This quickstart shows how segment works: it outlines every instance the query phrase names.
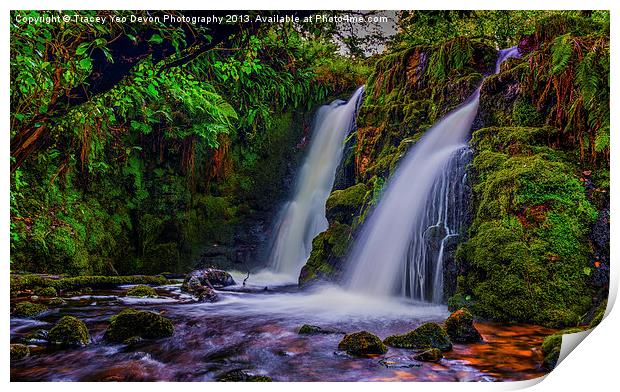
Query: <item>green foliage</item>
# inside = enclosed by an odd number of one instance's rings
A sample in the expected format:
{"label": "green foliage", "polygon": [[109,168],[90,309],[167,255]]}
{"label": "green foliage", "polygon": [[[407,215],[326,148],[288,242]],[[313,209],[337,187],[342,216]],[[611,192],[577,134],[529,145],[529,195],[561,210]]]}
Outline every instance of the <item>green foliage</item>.
{"label": "green foliage", "polygon": [[53,326],[49,332],[48,339],[50,343],[65,346],[84,346],[90,343],[90,334],[84,322],[73,316],[64,316]]}

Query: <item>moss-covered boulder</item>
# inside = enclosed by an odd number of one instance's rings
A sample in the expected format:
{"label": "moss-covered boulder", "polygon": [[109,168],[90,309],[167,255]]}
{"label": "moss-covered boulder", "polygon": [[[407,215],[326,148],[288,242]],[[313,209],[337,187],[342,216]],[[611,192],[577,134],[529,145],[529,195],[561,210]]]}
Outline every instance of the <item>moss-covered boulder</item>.
{"label": "moss-covered boulder", "polygon": [[454,312],[445,320],[444,325],[447,334],[452,342],[459,343],[472,343],[481,341],[482,337],[473,324],[473,315],[466,309],[462,308]]}
{"label": "moss-covered boulder", "polygon": [[366,331],[361,331],[345,335],[343,339],[339,342],[338,349],[344,351],[348,354],[354,356],[363,356],[385,354],[389,349],[384,345],[379,337]]}
{"label": "moss-covered boulder", "polygon": [[431,348],[416,354],[413,358],[419,361],[430,362],[436,362],[440,361],[443,357],[442,351],[440,349],[436,348]]}
{"label": "moss-covered boulder", "polygon": [[63,316],[52,328],[49,332],[48,337],[49,343],[64,346],[84,346],[90,344],[90,335],[88,329],[83,321],[73,316]]}
{"label": "moss-covered boulder", "polygon": [[50,286],[51,287],[47,287],[41,288],[42,287],[35,288],[35,294],[42,297],[55,297],[58,295],[56,290],[55,288]]}
{"label": "moss-covered boulder", "polygon": [[63,306],[67,304],[67,301],[60,297],[56,297],[49,300],[48,305],[51,306],[58,307]]}
{"label": "moss-covered boulder", "polygon": [[399,348],[418,349],[423,349],[436,348],[442,351],[448,351],[452,349],[452,344],[446,332],[439,324],[433,323],[425,323],[414,330],[401,335],[393,335],[388,337],[383,341],[386,345]]}
{"label": "moss-covered boulder", "polygon": [[267,376],[261,375],[254,375],[242,370],[232,370],[216,377],[217,382],[272,382],[272,378]]}
{"label": "moss-covered boulder", "polygon": [[24,358],[30,355],[30,351],[29,347],[23,344],[10,344],[10,359],[13,360],[19,360]]}
{"label": "moss-covered boulder", "polygon": [[113,342],[124,342],[131,338],[138,337],[146,339],[155,339],[173,336],[174,328],[172,322],[168,319],[156,313],[145,311],[141,311],[130,309],[125,309],[118,314],[110,318],[110,324],[106,331],[104,336],[106,340]]}
{"label": "moss-covered boulder", "polygon": [[335,221],[346,224],[351,224],[354,217],[360,213],[364,198],[367,192],[366,186],[363,182],[357,184],[345,189],[332,192],[326,202],[326,216],[329,222],[334,222]]}
{"label": "moss-covered boulder", "polygon": [[595,311],[591,321],[589,325],[588,326],[589,329],[596,327],[603,320],[607,306],[607,300],[603,300],[600,304]]}
{"label": "moss-covered boulder", "polygon": [[33,318],[39,315],[47,310],[46,306],[41,304],[29,302],[28,301],[24,301],[17,304],[14,309],[12,314],[16,317],[27,318]]}
{"label": "moss-covered boulder", "polygon": [[211,284],[208,280],[202,280],[197,276],[188,276],[184,281],[181,287],[181,291],[191,294],[195,297],[200,301],[215,302],[218,298],[217,294]]}
{"label": "moss-covered boulder", "polygon": [[321,281],[334,281],[338,279],[343,266],[343,261],[352,239],[352,228],[347,225],[336,222],[329,225],[327,230],[317,235],[313,240],[312,249],[309,259],[302,269],[299,278],[299,284],[302,286]]}
{"label": "moss-covered boulder", "polygon": [[543,365],[546,369],[550,370],[554,369],[557,363],[561,349],[562,337],[564,334],[568,334],[582,332],[582,329],[578,328],[572,328],[570,329],[566,329],[559,332],[546,337],[543,341],[541,348],[543,356]]}
{"label": "moss-covered boulder", "polygon": [[207,285],[207,283],[214,287],[224,287],[229,286],[237,284],[236,283],[231,275],[226,271],[213,268],[207,268],[205,269],[195,270],[186,276],[184,283],[193,277],[196,277],[203,285]]}
{"label": "moss-covered boulder", "polygon": [[305,324],[300,327],[300,328],[298,332],[300,335],[306,334],[310,335],[323,334],[335,334],[340,333],[342,332],[330,329],[326,329],[319,326],[309,325],[310,324]]}
{"label": "moss-covered boulder", "polygon": [[156,292],[152,287],[144,285],[138,285],[128,289],[126,293],[127,296],[138,297],[157,297],[157,293]]}

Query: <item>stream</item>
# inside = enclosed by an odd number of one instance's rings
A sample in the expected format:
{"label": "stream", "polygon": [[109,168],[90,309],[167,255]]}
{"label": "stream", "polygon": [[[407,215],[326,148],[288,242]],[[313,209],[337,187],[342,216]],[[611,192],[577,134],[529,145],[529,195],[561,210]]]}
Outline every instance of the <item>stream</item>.
{"label": "stream", "polygon": [[[11,364],[11,381],[213,381],[220,375],[232,370],[240,369],[252,374],[267,375],[275,381],[502,381],[531,379],[547,374],[540,366],[541,359],[540,344],[553,330],[531,325],[503,325],[485,322],[475,323],[485,341],[477,344],[456,344],[438,364],[413,360],[413,350],[390,348],[387,354],[370,358],[354,358],[336,350],[343,334],[301,335],[297,333],[301,325],[310,324],[345,332],[367,330],[383,338],[391,334],[408,332],[426,321],[441,322],[450,314],[444,305],[414,304],[394,298],[368,297],[333,286],[324,286],[301,292],[295,285],[271,286],[274,276],[267,274],[251,277],[246,286],[236,285],[217,291],[221,300],[214,303],[198,303],[180,291],[180,284],[156,287],[159,298],[124,297],[126,286],[114,290],[94,291],[91,295],[65,298],[68,303],[64,307],[51,309],[36,320],[11,318],[11,343],[21,343],[24,337],[38,329],[48,329],[64,315],[77,316],[87,324],[93,342],[84,348],[56,349],[43,345],[31,345],[31,356]],[[102,338],[110,317],[126,307],[159,312],[172,320],[176,331],[171,338],[139,342],[131,345],[105,343]],[[244,275],[232,273],[238,283],[243,281]]]}

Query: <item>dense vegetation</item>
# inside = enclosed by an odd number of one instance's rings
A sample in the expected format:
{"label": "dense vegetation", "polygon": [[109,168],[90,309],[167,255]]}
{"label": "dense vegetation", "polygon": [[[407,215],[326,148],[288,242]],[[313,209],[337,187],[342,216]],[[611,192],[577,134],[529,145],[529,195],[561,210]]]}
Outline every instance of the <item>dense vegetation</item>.
{"label": "dense vegetation", "polygon": [[[285,197],[307,140],[312,111],[319,103],[350,94],[357,85],[366,84],[365,97],[337,185],[327,202],[328,230],[314,238],[312,254],[300,277],[300,284],[339,279],[348,247],[399,161],[433,123],[463,102],[494,69],[498,47],[517,45],[523,57],[506,61],[499,74],[485,79],[472,140],[474,156],[468,175],[472,192],[471,222],[459,245],[447,250],[447,263],[455,272],[446,278],[445,299],[452,308],[467,307],[477,316],[505,321],[529,321],[561,328],[589,321],[593,309],[606,295],[610,248],[602,233],[609,217],[609,14],[605,12],[497,11],[418,11],[399,13],[397,33],[389,39],[386,52],[365,59],[356,39],[344,39],[350,55],[342,55],[334,42],[335,26],[278,25],[257,23],[209,25],[60,23],[43,25],[11,23],[11,269],[74,275],[109,275],[187,270],[194,260],[253,263],[259,244],[264,243],[277,205]],[[15,284],[74,288],[79,282],[28,276],[13,279]],[[40,16],[45,13],[21,10],[11,16]],[[110,278],[92,277],[103,286]],[[104,16],[111,13],[100,11],[84,14]]]}

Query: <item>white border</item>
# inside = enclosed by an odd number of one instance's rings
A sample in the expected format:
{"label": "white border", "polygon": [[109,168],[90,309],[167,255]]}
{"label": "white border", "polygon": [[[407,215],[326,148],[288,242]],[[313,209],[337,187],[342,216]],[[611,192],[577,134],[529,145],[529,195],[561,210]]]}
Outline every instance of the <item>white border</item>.
{"label": "white border", "polygon": [[[9,152],[9,77],[9,25],[9,9],[231,9],[247,10],[258,9],[416,9],[612,9],[611,69],[617,64],[617,25],[614,20],[618,14],[618,2],[603,0],[589,2],[572,0],[506,0],[502,1],[478,0],[457,1],[451,0],[418,1],[316,0],[311,2],[263,1],[259,2],[241,1],[211,2],[179,0],[173,2],[158,0],[145,1],[115,0],[88,3],[84,1],[68,0],[63,1],[55,0],[42,1],[22,0],[2,4],[5,23],[0,28],[3,43],[1,55],[5,60],[2,64],[1,90],[4,96],[2,112],[7,129],[2,135],[3,158],[0,162],[4,190],[0,196],[0,203],[4,225],[0,225],[0,240],[5,267],[0,271],[3,290],[1,314],[4,319],[4,330],[1,335],[6,350],[1,358],[3,367],[2,380],[7,384],[9,380],[9,287],[8,265],[9,257]],[[617,310],[607,317],[561,364],[542,381],[532,388],[537,391],[559,391],[564,390],[605,391],[613,388],[618,367],[620,316]],[[354,385],[338,383],[269,383],[205,385],[201,383],[189,383],[179,386],[162,383],[151,383],[138,387],[161,391],[176,388],[199,390],[213,387],[223,390],[285,390],[348,389],[376,392],[377,388],[403,391],[422,390],[442,391],[447,390],[506,390],[519,389],[538,383],[540,379],[533,382],[467,383],[387,383],[379,385],[372,383],[358,383]],[[135,387],[128,383],[113,385],[105,383],[93,383],[87,386],[80,383],[49,383],[45,385],[23,384],[8,387],[23,390],[46,388],[52,391],[79,390],[86,388],[103,391],[112,388],[128,389]],[[611,268],[610,305],[615,302],[618,286],[618,267]],[[619,178],[615,156],[614,131],[612,135],[612,189]],[[612,109],[618,85],[618,76],[612,78]],[[612,192],[612,210],[616,211],[618,197],[614,188]],[[619,124],[617,110],[612,110],[611,124]],[[612,244],[618,239],[618,231],[612,226]],[[616,262],[616,247],[612,245],[612,263]]]}

